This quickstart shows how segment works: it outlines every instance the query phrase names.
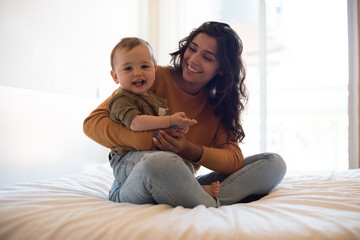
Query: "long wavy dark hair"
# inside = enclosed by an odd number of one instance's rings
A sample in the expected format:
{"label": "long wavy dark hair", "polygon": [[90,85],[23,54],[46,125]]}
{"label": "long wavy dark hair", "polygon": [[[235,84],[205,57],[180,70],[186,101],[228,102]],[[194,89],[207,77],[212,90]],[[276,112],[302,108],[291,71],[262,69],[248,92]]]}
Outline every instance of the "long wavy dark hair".
{"label": "long wavy dark hair", "polygon": [[243,142],[245,135],[241,122],[241,114],[244,110],[248,99],[247,89],[245,85],[245,68],[241,58],[243,47],[242,41],[236,32],[227,24],[219,22],[205,22],[200,27],[195,29],[186,37],[179,42],[179,49],[169,55],[172,57],[171,62],[178,73],[182,75],[182,63],[186,49],[195,37],[200,33],[204,33],[216,39],[218,44],[217,55],[219,62],[222,75],[218,74],[210,80],[206,86],[209,92],[208,97],[209,103],[214,107],[216,116],[219,116],[228,134],[228,140]]}

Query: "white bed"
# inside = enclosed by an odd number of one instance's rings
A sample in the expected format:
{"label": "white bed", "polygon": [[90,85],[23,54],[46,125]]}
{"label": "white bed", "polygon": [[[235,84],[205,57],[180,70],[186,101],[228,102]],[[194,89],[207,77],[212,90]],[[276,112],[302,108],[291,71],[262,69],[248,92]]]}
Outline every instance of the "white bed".
{"label": "white bed", "polygon": [[0,239],[133,239],[208,239],[333,239],[360,239],[360,169],[337,172],[289,172],[278,188],[267,196],[257,201],[216,208],[207,208],[200,206],[193,209],[175,208],[165,205],[139,205],[114,203],[107,200],[108,189],[112,182],[112,172],[108,164],[101,164],[97,168],[80,172],[82,173],[47,180],[28,182],[0,187]]}

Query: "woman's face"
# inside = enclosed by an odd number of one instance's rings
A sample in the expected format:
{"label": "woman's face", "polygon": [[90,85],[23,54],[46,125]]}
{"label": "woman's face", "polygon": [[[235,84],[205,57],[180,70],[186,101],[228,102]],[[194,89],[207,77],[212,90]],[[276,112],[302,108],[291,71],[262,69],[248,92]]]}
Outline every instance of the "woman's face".
{"label": "woman's face", "polygon": [[188,85],[195,90],[200,91],[217,73],[221,74],[219,69],[220,65],[218,58],[217,51],[218,44],[216,39],[204,33],[200,33],[195,36],[191,43],[189,45],[184,54],[182,65],[182,69],[183,78]]}

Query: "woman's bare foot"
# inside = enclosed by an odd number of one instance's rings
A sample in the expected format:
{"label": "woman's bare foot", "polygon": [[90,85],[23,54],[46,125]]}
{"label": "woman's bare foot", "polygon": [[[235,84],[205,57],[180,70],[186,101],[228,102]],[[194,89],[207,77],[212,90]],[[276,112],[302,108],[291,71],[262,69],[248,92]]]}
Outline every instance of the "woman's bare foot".
{"label": "woman's bare foot", "polygon": [[217,197],[218,194],[220,189],[219,185],[220,185],[219,181],[215,182],[214,182],[210,185],[202,185],[202,187],[209,195],[213,197]]}

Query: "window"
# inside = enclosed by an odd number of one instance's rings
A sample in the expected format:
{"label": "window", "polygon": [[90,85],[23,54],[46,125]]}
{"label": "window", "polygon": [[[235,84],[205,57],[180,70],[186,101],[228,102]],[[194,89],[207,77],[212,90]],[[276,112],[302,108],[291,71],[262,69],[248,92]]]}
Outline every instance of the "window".
{"label": "window", "polygon": [[347,1],[304,0],[290,1],[279,1],[271,0],[266,2],[266,39],[267,43],[266,66],[266,103],[267,107],[266,122],[266,150],[280,152],[287,161],[288,166],[293,169],[348,169],[348,50],[347,25]]}
{"label": "window", "polygon": [[[288,169],[305,170],[336,170],[347,169],[349,156],[348,91],[349,76],[348,67],[347,2],[340,0],[329,1],[323,0],[231,0],[193,1],[187,0],[180,3],[161,1],[159,5],[165,8],[178,3],[178,6],[171,6],[165,11],[160,9],[159,21],[161,24],[159,30],[162,52],[159,57],[161,64],[167,64],[169,59],[167,54],[176,48],[178,41],[203,22],[210,20],[227,22],[237,31],[244,43],[244,60],[247,66],[247,81],[250,94],[250,101],[247,112],[243,119],[244,127],[247,135],[241,147],[245,156],[267,151],[280,153],[287,163]],[[166,29],[177,29],[170,34],[166,34]]]}

